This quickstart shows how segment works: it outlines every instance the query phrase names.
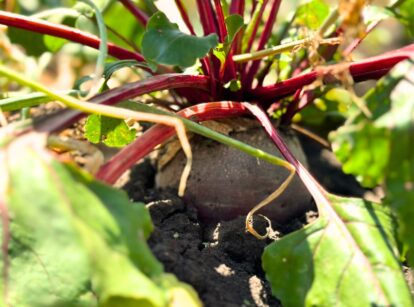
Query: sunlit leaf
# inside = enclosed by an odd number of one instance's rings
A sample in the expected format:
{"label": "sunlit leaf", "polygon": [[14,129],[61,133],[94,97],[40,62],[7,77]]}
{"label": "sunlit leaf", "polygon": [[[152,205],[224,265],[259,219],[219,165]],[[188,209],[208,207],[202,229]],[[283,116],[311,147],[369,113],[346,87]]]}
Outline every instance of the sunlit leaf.
{"label": "sunlit leaf", "polygon": [[398,254],[394,235],[394,224],[392,216],[387,208],[358,199],[350,198],[342,198],[328,194],[329,204],[322,205],[320,216],[316,221],[302,229],[286,236],[268,246],[263,255],[263,265],[268,279],[271,283],[273,292],[282,302],[284,306],[412,306],[411,296],[398,261]]}
{"label": "sunlit leaf", "polygon": [[244,24],[243,17],[237,14],[236,14],[228,16],[225,20],[226,26],[227,27],[228,35],[226,38],[226,42],[227,44],[231,44],[236,34],[238,34],[240,30],[244,27]]}
{"label": "sunlit leaf", "polygon": [[2,220],[2,243],[7,238],[7,253],[1,252],[1,268],[7,265],[6,276],[2,275],[2,287],[7,285],[8,293],[5,299],[8,306],[116,306],[152,306],[156,307],[173,306],[201,306],[195,291],[164,272],[162,266],[152,254],[145,242],[153,228],[147,210],[142,204],[131,203],[125,193],[97,182],[91,177],[70,166],[62,164],[45,150],[45,136],[32,133],[14,139],[7,136],[1,139],[0,159],[7,167],[0,170],[0,205],[8,208],[9,225]]}
{"label": "sunlit leaf", "polygon": [[170,22],[163,13],[159,12],[151,17],[147,25],[147,30],[144,35],[142,42],[142,53],[153,69],[155,69],[157,64],[161,64],[176,65],[184,67],[193,66],[196,60],[204,56],[213,48],[218,44],[218,38],[216,34],[211,34],[205,37],[197,37],[180,32],[177,25]]}
{"label": "sunlit leaf", "polygon": [[400,21],[405,27],[409,34],[410,32],[411,36],[414,36],[414,0],[397,1],[400,2],[400,3],[397,8],[391,10],[394,14]]}
{"label": "sunlit leaf", "polygon": [[405,76],[405,79],[398,84],[391,94],[391,110],[378,121],[378,124],[389,130],[389,156],[385,181],[385,186],[387,194],[387,200],[395,210],[400,220],[400,231],[403,241],[408,244],[409,250],[408,256],[410,265],[414,265],[414,239],[412,234],[414,233],[414,227],[412,222],[414,218],[414,152],[413,148],[414,140],[414,102],[413,98],[414,88],[414,64],[404,63],[407,65],[398,67]]}
{"label": "sunlit leaf", "polygon": [[322,0],[310,0],[301,5],[297,8],[296,13],[295,23],[313,30],[315,30],[320,27],[323,22],[329,13],[329,6]]}
{"label": "sunlit leaf", "polygon": [[332,142],[333,151],[341,162],[345,172],[355,175],[364,186],[373,187],[383,182],[386,175],[386,170],[390,156],[390,130],[381,123],[381,117],[385,115],[390,109],[391,103],[390,95],[396,85],[400,81],[404,78],[405,73],[398,69],[381,80],[374,89],[368,92],[364,98],[368,108],[372,113],[372,118],[368,118],[357,109],[353,109],[347,116],[353,120],[348,120],[347,124],[330,134],[330,138]]}
{"label": "sunlit leaf", "polygon": [[128,144],[134,140],[136,135],[136,130],[129,128],[125,121],[123,120],[107,117],[99,115],[95,114],[88,116],[85,126],[85,137],[91,142],[96,144],[101,142],[110,147],[122,147]]}

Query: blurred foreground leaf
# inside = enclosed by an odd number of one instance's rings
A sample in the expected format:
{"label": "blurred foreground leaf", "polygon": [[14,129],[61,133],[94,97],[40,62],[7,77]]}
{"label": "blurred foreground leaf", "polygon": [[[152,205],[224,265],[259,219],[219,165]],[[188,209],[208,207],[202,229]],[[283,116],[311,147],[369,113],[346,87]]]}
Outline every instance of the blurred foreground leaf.
{"label": "blurred foreground leaf", "polygon": [[263,266],[274,293],[282,302],[283,306],[412,306],[412,299],[398,260],[398,253],[393,235],[394,231],[394,222],[390,213],[386,207],[353,198],[342,198],[332,195],[328,195],[329,204],[323,205],[318,219],[304,228],[286,236],[268,246],[263,255]]}
{"label": "blurred foreground leaf", "polygon": [[[173,302],[181,306],[200,306],[196,293],[191,288],[179,282],[171,275],[163,273],[162,266],[151,253],[145,241],[153,229],[148,212],[144,206],[129,202],[126,194],[96,181],[72,167],[60,163],[44,149],[45,136],[30,133],[13,140],[4,135],[1,140],[0,159],[3,167],[0,171],[0,203],[3,215],[2,224],[2,256],[1,260],[2,275],[0,305],[23,306],[171,306]],[[9,219],[5,218],[6,207]]]}

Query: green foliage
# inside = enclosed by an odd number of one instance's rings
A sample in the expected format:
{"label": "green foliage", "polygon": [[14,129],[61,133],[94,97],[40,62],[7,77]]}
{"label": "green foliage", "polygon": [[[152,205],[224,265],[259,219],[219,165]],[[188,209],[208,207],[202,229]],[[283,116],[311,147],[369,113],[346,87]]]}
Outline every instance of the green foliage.
{"label": "green foliage", "polygon": [[190,67],[200,58],[204,56],[213,48],[218,45],[218,39],[216,34],[211,34],[204,37],[198,37],[185,34],[179,31],[178,26],[170,22],[167,18],[164,13],[158,12],[151,17],[147,25],[147,30],[144,35],[142,42],[142,53],[146,59],[151,68],[155,70],[157,64],[177,65],[183,67]]}
{"label": "green foliage", "polygon": [[414,0],[400,0],[395,2],[399,4],[396,8],[392,8],[391,10],[404,26],[408,33],[412,36],[414,36]]}
{"label": "green foliage", "polygon": [[[108,27],[108,37],[109,41],[125,48],[130,48],[131,43],[135,47],[141,45],[141,40],[145,29],[142,25],[138,23],[133,15],[126,12],[125,8],[119,1],[115,1],[102,13],[104,17],[105,23]],[[120,20],[122,20],[122,26],[120,26]],[[119,35],[121,35],[124,39],[120,38]]]}
{"label": "green foliage", "polygon": [[101,142],[110,147],[122,147],[130,143],[135,140],[136,134],[136,129],[130,129],[124,120],[117,119],[94,114],[89,116],[88,117],[85,126],[85,137],[91,142],[96,144]]}
{"label": "green foliage", "polygon": [[226,44],[230,44],[233,42],[235,35],[236,35],[244,28],[244,24],[243,17],[237,14],[236,14],[228,16],[225,20],[226,26],[228,32],[228,36],[226,38]]}
{"label": "green foliage", "polygon": [[9,166],[1,170],[1,178],[7,178],[7,181],[1,181],[1,190],[0,203],[7,206],[10,225],[5,224],[3,219],[2,228],[9,238],[7,255],[3,251],[1,261],[2,268],[6,265],[7,277],[0,283],[8,288],[8,294],[3,303],[15,306],[168,306],[173,303],[183,306],[200,306],[197,296],[190,287],[182,284],[168,274],[164,274],[161,265],[151,253],[145,241],[153,228],[146,208],[141,204],[131,204],[125,194],[96,181],[75,169],[57,162],[43,147],[45,136],[29,134],[12,141],[3,138],[0,153],[1,160]]}
{"label": "green foliage", "polygon": [[329,6],[322,0],[310,0],[301,5],[297,8],[296,13],[295,23],[301,26],[303,26],[313,30],[315,30],[319,28],[329,13]]}
{"label": "green foliage", "polygon": [[[414,65],[412,60],[408,60],[398,65],[366,95],[367,104],[373,113],[373,118],[367,118],[359,114],[351,121],[331,135],[336,156],[344,163],[344,170],[356,175],[365,184],[371,186],[379,184],[385,184],[387,200],[396,211],[400,219],[402,237],[412,251],[414,247],[412,221],[414,214],[412,207],[414,199],[413,187],[414,177],[414,155],[412,150],[414,125],[414,103],[412,96],[414,89],[413,83]],[[414,263],[413,253],[410,253],[410,262]]]}
{"label": "green foliage", "polygon": [[329,204],[320,204],[320,217],[314,222],[302,229],[286,236],[268,246],[263,255],[263,266],[274,293],[282,302],[284,306],[412,306],[412,300],[399,263],[396,243],[393,236],[394,232],[394,222],[391,214],[387,208],[377,204],[373,204],[360,199],[344,198],[328,195]]}
{"label": "green foliage", "polygon": [[414,233],[414,227],[412,222],[414,218],[414,210],[412,205],[414,204],[414,152],[413,148],[414,140],[414,101],[412,96],[414,92],[414,65],[406,63],[397,68],[406,76],[396,87],[391,95],[392,104],[389,112],[382,117],[379,124],[389,130],[389,157],[386,174],[385,182],[385,186],[387,194],[387,200],[398,215],[400,223],[400,232],[404,243],[408,244],[409,249],[408,258],[410,265],[414,265],[414,239],[412,234]]}
{"label": "green foliage", "polygon": [[321,96],[314,100],[312,104],[303,109],[301,112],[295,115],[295,119],[306,125],[314,127],[325,127],[334,124],[338,125],[344,123],[346,110],[353,104],[353,99],[351,93],[344,89],[339,87],[334,87],[326,90]]}
{"label": "green foliage", "polygon": [[372,113],[372,118],[368,118],[357,109],[351,109],[348,115],[349,119],[346,124],[335,131],[330,136],[334,152],[343,165],[343,170],[347,173],[355,175],[365,187],[373,187],[383,182],[386,175],[387,168],[390,158],[390,132],[393,128],[391,125],[387,127],[383,123],[383,118],[389,112],[392,103],[391,96],[395,86],[405,77],[406,70],[397,67],[389,75],[379,82],[375,88],[368,92],[364,98],[368,108]]}

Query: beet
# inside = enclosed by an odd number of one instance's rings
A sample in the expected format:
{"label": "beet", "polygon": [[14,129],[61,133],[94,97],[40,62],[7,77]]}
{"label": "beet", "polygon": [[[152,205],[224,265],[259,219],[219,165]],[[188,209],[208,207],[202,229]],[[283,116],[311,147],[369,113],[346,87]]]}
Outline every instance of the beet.
{"label": "beet", "polygon": [[[184,198],[187,203],[196,206],[199,216],[204,220],[216,221],[232,219],[240,215],[246,215],[251,209],[275,190],[288,175],[288,171],[281,167],[273,165],[248,155],[240,151],[199,136],[194,136],[191,141],[194,159]],[[312,198],[300,180],[296,175],[294,180],[280,197],[258,212],[280,223],[286,222],[290,219],[299,215],[313,206]],[[180,176],[185,163],[185,158],[181,150],[168,164],[159,169],[156,178],[156,184],[158,188],[177,188]],[[231,132],[229,136],[272,154],[280,156],[278,150],[260,126],[241,132]],[[295,133],[291,130],[282,129],[281,135],[295,156],[306,166],[307,162],[300,143]]]}

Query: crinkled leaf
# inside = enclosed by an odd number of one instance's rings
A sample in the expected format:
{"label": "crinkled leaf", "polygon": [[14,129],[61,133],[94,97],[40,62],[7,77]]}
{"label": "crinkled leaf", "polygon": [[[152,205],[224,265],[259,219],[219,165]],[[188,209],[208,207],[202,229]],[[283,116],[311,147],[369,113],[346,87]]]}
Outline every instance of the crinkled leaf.
{"label": "crinkled leaf", "polygon": [[91,142],[96,144],[101,142],[110,147],[122,147],[130,143],[135,140],[136,134],[136,130],[129,128],[124,120],[112,118],[94,114],[88,116],[85,126],[85,137]]}
{"label": "crinkled leaf", "polygon": [[211,34],[205,37],[197,37],[180,32],[177,25],[170,22],[164,13],[158,12],[150,18],[147,26],[147,30],[144,35],[142,42],[142,54],[150,65],[152,69],[155,69],[157,64],[177,65],[184,67],[188,67],[193,65],[197,59],[204,57],[208,52],[218,44],[218,38],[216,34]]}
{"label": "crinkled leaf", "polygon": [[[43,147],[44,137],[29,133],[15,140],[3,141],[3,147],[0,151],[0,160],[7,168],[3,167],[0,172],[1,186],[0,204],[7,205],[12,225],[2,224],[3,229],[11,235],[7,255],[2,254],[1,265],[9,261],[7,280],[2,280],[1,286],[7,284],[9,291],[7,302],[13,306],[95,306],[99,301],[99,306],[171,306],[172,302],[180,306],[201,306],[200,302],[192,288],[179,282],[169,275],[162,272],[162,266],[151,253],[145,241],[153,227],[147,210],[143,205],[131,203],[125,193],[95,181],[89,176],[56,161]],[[95,295],[89,295],[92,289]]]}
{"label": "crinkled leaf", "polygon": [[299,25],[307,27],[310,29],[315,30],[321,26],[323,22],[329,14],[329,6],[322,0],[311,0],[301,5],[297,8],[296,13],[295,23]]}
{"label": "crinkled leaf", "polygon": [[263,265],[267,277],[271,284],[273,292],[282,302],[284,306],[411,306],[412,302],[410,293],[399,264],[396,243],[393,236],[394,230],[394,222],[392,216],[387,208],[380,205],[370,203],[359,199],[345,198],[329,195],[328,199],[330,203],[325,205],[321,211],[320,216],[316,221],[302,229],[284,237],[268,246],[263,255]]}

